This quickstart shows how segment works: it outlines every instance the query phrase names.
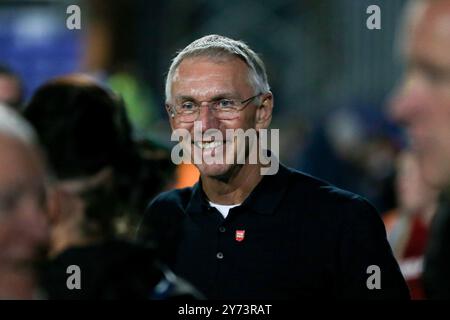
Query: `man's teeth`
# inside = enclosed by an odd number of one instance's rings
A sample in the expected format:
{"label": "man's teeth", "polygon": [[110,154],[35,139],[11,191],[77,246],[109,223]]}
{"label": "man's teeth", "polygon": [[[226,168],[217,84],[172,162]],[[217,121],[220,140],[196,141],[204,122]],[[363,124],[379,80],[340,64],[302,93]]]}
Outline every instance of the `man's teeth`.
{"label": "man's teeth", "polygon": [[216,148],[223,145],[223,141],[213,141],[209,142],[195,142],[196,146],[202,149],[211,149]]}

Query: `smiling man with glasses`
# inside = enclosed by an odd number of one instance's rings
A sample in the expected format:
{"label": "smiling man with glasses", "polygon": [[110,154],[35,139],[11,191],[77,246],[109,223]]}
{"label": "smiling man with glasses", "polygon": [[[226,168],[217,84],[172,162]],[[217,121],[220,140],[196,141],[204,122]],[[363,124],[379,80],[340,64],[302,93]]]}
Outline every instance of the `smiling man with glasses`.
{"label": "smiling man with glasses", "polygon": [[[161,259],[191,282],[210,299],[255,299],[330,298],[408,298],[408,291],[387,242],[383,225],[375,209],[365,200],[353,194],[345,192],[317,179],[281,165],[275,174],[262,176],[260,169],[265,166],[261,161],[256,163],[227,161],[215,163],[195,163],[200,172],[200,180],[194,187],[164,192],[150,204],[138,233],[140,240],[156,244]],[[256,131],[258,140],[268,128],[272,119],[273,100],[263,62],[245,43],[217,35],[210,35],[194,41],[177,55],[170,66],[166,83],[166,108],[173,131],[183,129],[194,137],[190,146],[192,153],[200,152],[204,157],[224,152],[226,159],[233,159],[242,151],[248,157],[250,146],[238,144],[234,138],[217,141],[215,131],[225,137],[228,130]],[[202,132],[201,139],[196,139],[195,130],[199,124]],[[271,162],[279,161],[269,152]],[[379,275],[372,275],[370,270],[375,270]],[[372,283],[374,277],[380,280]]]}

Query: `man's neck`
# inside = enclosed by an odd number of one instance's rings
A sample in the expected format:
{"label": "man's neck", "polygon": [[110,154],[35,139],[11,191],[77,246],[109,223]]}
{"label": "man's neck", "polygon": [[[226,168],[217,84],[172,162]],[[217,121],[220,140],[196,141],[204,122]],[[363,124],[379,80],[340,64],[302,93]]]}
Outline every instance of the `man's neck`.
{"label": "man's neck", "polygon": [[210,201],[217,204],[228,205],[239,204],[243,202],[262,179],[260,172],[261,166],[257,164],[253,165],[247,164],[236,169],[227,180],[223,180],[211,177],[202,176],[201,178],[203,190]]}

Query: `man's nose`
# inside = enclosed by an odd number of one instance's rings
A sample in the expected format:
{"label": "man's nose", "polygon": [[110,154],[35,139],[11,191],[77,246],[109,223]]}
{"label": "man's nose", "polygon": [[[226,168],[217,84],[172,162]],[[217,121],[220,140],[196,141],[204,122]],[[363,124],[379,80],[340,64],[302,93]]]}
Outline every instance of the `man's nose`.
{"label": "man's nose", "polygon": [[209,104],[205,102],[203,102],[200,106],[199,112],[199,116],[197,120],[197,121],[201,121],[202,127],[202,132],[212,128],[218,128],[219,124],[218,120],[215,116],[213,110],[211,109]]}

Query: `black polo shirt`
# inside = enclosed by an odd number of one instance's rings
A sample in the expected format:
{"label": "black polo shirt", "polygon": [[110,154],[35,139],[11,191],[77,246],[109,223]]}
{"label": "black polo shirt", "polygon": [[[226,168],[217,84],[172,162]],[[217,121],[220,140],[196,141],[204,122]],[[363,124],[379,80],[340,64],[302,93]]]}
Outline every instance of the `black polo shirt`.
{"label": "black polo shirt", "polygon": [[[363,198],[336,188],[320,180],[280,165],[279,172],[272,176],[265,176],[241,205],[231,209],[226,219],[214,208],[210,206],[199,182],[194,187],[170,191],[160,195],[150,204],[138,232],[138,236],[141,240],[153,242],[158,246],[159,255],[176,273],[189,281],[210,299],[282,299],[307,297],[324,298],[409,298],[409,293],[387,241],[384,226],[376,210]],[[375,272],[367,269],[372,265],[379,267],[381,289],[373,288]]]}

